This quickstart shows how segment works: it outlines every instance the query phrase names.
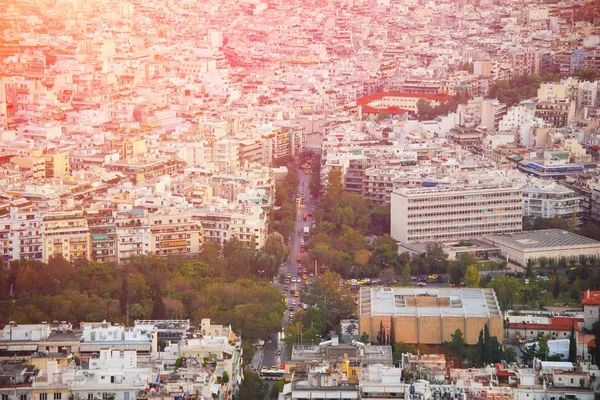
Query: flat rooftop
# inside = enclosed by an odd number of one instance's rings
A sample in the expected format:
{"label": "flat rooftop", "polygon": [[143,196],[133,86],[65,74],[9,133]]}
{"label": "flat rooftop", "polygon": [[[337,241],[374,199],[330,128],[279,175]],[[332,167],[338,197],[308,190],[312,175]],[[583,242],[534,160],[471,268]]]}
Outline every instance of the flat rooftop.
{"label": "flat rooftop", "polygon": [[527,250],[551,248],[559,248],[588,245],[592,245],[600,246],[600,242],[574,233],[558,229],[551,229],[547,230],[525,231],[524,232],[508,234],[498,234],[484,235],[483,239],[493,242],[494,245],[501,245],[522,250]]}
{"label": "flat rooftop", "polygon": [[437,316],[488,317],[501,316],[499,306],[493,290],[488,288],[427,288],[395,287],[393,288],[366,288],[361,290],[359,304],[360,314],[406,316]]}

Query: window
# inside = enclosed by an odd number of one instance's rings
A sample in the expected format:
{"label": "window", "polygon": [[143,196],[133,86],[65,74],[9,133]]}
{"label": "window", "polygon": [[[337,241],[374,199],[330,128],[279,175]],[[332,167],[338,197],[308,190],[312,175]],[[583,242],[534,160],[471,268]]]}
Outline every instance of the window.
{"label": "window", "polygon": [[8,400],[8,395],[6,394],[1,394],[1,400]]}
{"label": "window", "polygon": [[27,395],[20,395],[19,398],[19,400],[27,400]]}
{"label": "window", "polygon": [[40,396],[40,400],[47,400],[47,393],[41,393]]}
{"label": "window", "polygon": [[88,393],[87,396],[87,400],[93,400],[94,398],[94,394],[92,393]]}
{"label": "window", "polygon": [[61,400],[62,396],[62,394],[60,393],[54,393],[54,400]]}

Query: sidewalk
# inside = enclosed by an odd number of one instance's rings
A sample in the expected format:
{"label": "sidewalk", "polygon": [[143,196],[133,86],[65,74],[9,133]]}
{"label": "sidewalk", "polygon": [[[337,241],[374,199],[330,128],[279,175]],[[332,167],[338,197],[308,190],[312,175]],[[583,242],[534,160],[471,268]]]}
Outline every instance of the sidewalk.
{"label": "sidewalk", "polygon": [[253,371],[258,372],[260,371],[260,368],[262,364],[262,361],[264,357],[263,349],[257,349],[254,354],[250,367],[251,367]]}

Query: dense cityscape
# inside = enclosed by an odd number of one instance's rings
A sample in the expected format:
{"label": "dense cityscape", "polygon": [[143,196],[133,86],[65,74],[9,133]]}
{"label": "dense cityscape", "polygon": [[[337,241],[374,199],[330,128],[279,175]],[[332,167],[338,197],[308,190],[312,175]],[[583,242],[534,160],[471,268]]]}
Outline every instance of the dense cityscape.
{"label": "dense cityscape", "polygon": [[319,399],[594,400],[600,397],[600,142],[600,3],[596,0],[147,0],[0,0],[0,400],[298,400]]}

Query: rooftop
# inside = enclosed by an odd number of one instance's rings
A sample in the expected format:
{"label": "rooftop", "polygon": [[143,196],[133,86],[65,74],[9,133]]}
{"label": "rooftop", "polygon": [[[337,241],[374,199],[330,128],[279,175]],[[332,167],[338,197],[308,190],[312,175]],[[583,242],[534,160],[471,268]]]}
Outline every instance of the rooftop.
{"label": "rooftop", "polygon": [[500,316],[500,310],[493,289],[425,288],[396,287],[394,288],[370,288],[361,290],[360,297],[360,314],[387,315],[442,316]]}
{"label": "rooftop", "polygon": [[519,249],[519,250],[570,247],[574,246],[593,245],[600,246],[600,242],[574,233],[558,229],[543,230],[528,231],[510,234],[502,234],[484,235],[485,239],[492,242],[496,245],[499,244]]}

